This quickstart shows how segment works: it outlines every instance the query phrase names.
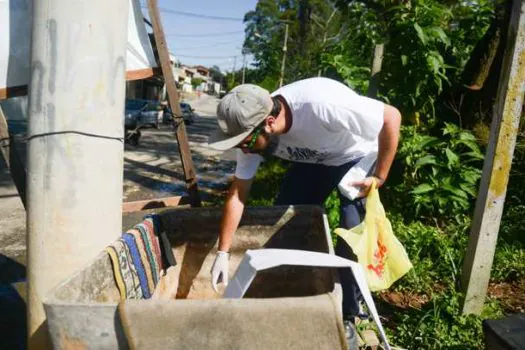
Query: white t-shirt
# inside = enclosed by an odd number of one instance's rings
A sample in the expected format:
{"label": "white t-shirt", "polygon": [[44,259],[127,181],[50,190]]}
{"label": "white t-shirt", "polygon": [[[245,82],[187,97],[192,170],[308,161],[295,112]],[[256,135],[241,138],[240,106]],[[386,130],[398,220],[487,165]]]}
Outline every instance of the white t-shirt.
{"label": "white t-shirt", "polygon": [[[292,117],[292,125],[288,132],[278,136],[278,145],[272,153],[277,157],[295,162],[316,163],[332,166],[338,166],[378,150],[378,135],[382,128],[384,117],[384,103],[376,100],[359,95],[345,85],[334,80],[326,78],[309,78],[285,86],[274,92],[272,96],[281,95],[286,101],[291,111]],[[263,158],[257,154],[245,154],[239,149],[237,153],[237,164],[235,176],[240,179],[251,179],[255,174]]]}

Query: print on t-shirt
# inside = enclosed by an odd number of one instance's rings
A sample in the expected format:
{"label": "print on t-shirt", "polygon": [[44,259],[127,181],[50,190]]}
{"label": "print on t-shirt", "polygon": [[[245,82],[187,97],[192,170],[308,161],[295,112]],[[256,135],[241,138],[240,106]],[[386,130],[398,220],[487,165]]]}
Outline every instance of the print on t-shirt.
{"label": "print on t-shirt", "polygon": [[288,146],[287,148],[288,158],[293,161],[301,161],[314,160],[319,163],[325,160],[328,155],[328,152],[321,152],[304,147],[292,147]]}

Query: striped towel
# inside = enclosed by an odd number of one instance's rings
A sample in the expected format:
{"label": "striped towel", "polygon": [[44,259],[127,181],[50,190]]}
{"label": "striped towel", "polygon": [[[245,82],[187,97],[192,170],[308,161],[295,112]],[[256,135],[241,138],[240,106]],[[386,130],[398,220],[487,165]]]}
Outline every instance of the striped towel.
{"label": "striped towel", "polygon": [[151,214],[144,217],[143,223],[152,230],[152,234],[156,236],[159,243],[160,248],[159,248],[162,259],[162,264],[165,269],[177,265],[177,263],[173,253],[170,240],[169,240],[166,232],[163,227],[162,222],[159,215]]}
{"label": "striped towel", "polygon": [[107,251],[112,261],[115,279],[119,290],[121,299],[135,299],[150,298],[161,278],[161,270],[176,265],[176,262],[171,248],[171,244],[168,239],[166,233],[160,231],[162,227],[159,215],[152,214],[145,217],[143,222],[134,226],[134,228],[129,230],[118,240],[106,248]]}
{"label": "striped towel", "polygon": [[145,249],[146,253],[151,269],[152,277],[153,277],[154,285],[156,285],[160,279],[161,261],[156,255],[154,251],[155,242],[151,238],[147,231],[147,227],[142,223],[135,226],[135,230],[139,230],[141,238],[144,244]]}
{"label": "striped towel", "polygon": [[154,224],[153,220],[146,216],[142,224],[145,229],[148,236],[153,246],[153,251],[155,255],[156,259],[159,264],[159,270],[161,270],[165,267],[163,266],[162,251],[160,245],[158,234],[159,231],[156,231],[158,226]]}
{"label": "striped towel", "polygon": [[132,261],[135,268],[137,272],[140,285],[144,298],[149,299],[151,295],[148,284],[145,268],[142,262],[139,250],[137,244],[133,235],[129,233],[125,233],[122,237],[126,245],[130,252]]}
{"label": "striped towel", "polygon": [[149,214],[144,217],[143,220],[152,224],[154,232],[159,233],[162,231],[162,226],[160,216],[156,214]]}
{"label": "striped towel", "polygon": [[134,268],[126,245],[121,238],[106,248],[112,262],[113,270],[117,286],[119,290],[121,299],[141,299],[143,295],[138,282],[138,277]]}
{"label": "striped towel", "polygon": [[140,257],[140,259],[146,275],[149,292],[151,296],[156,286],[153,275],[154,273],[148,255],[146,245],[142,238],[140,231],[136,229],[130,229],[126,233],[133,235]]}

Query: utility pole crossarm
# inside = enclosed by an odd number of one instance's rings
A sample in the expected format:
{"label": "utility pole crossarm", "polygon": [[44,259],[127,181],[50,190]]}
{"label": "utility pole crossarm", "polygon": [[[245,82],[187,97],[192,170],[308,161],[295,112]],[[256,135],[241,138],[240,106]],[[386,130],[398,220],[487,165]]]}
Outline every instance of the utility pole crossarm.
{"label": "utility pole crossarm", "polygon": [[[177,117],[182,116],[179,103],[179,94],[176,87],[171,65],[165,36],[160,17],[160,12],[157,4],[157,0],[148,0],[148,8],[161,67],[167,90],[169,103],[172,111]],[[191,205],[196,207],[201,205],[198,190],[197,179],[190,151],[189,144],[184,123],[177,123],[176,136],[178,143],[178,147],[181,158],[184,175]]]}

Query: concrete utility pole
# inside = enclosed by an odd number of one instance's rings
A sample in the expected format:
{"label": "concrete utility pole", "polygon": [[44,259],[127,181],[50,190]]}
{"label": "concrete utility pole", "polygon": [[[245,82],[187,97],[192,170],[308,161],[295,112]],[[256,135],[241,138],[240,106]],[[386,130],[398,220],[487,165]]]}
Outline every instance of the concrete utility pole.
{"label": "concrete utility pole", "polygon": [[242,84],[245,84],[245,78],[246,62],[246,55],[243,51],[243,62],[242,79]]}
{"label": "concrete utility pole", "polygon": [[462,273],[462,286],[465,293],[463,312],[468,314],[473,313],[478,314],[482,311],[487,291],[505,198],[508,181],[524,99],[525,85],[525,0],[514,0],[509,26],[507,44],[500,79],[498,94],[495,105],[488,148],[486,153],[481,182],[479,191],[466,255]]}
{"label": "concrete utility pole", "polygon": [[235,83],[235,74],[236,64],[237,56],[234,56],[234,60],[232,74],[232,78],[231,82],[232,88]]}
{"label": "concrete utility pole", "polygon": [[285,25],[285,34],[283,48],[282,47],[283,54],[281,66],[280,77],[279,83],[279,87],[282,87],[284,78],[285,66],[287,52],[287,48],[288,34],[289,25],[287,22]]}
{"label": "concrete utility pole", "polygon": [[129,0],[39,0],[33,2],[33,16],[31,78],[29,89],[29,104],[27,208],[28,276],[29,284],[28,317],[29,349],[49,347],[45,314],[42,304],[50,289],[88,263],[110,243],[121,235],[122,224],[123,150],[123,127],[125,88],[127,32]]}

